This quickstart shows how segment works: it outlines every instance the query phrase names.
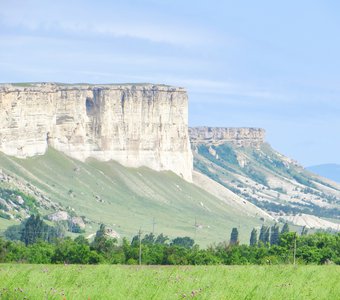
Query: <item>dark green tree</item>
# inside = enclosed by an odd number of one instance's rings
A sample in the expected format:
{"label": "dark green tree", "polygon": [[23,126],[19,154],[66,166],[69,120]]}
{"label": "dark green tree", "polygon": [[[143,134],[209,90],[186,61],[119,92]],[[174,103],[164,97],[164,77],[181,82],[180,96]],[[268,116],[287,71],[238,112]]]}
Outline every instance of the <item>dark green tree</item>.
{"label": "dark green tree", "polygon": [[301,236],[309,234],[308,233],[308,228],[307,230],[306,226],[303,226],[301,233]]}
{"label": "dark green tree", "polygon": [[88,240],[89,239],[86,239],[83,235],[79,235],[79,236],[74,239],[74,240],[77,244],[89,246],[90,244]]}
{"label": "dark green tree", "polygon": [[82,243],[78,243],[70,238],[67,238],[56,241],[55,250],[53,255],[51,259],[53,263],[58,263],[79,264],[96,264],[100,262],[104,258],[96,251],[92,251],[88,245]]}
{"label": "dark green tree", "polygon": [[289,226],[287,222],[286,222],[282,228],[281,233],[282,234],[290,232]]}
{"label": "dark green tree", "polygon": [[158,235],[155,241],[155,244],[162,244],[162,245],[166,244],[169,239],[169,237],[165,235],[164,236],[162,232],[161,234]]}
{"label": "dark green tree", "polygon": [[[178,239],[180,238],[176,238],[174,241],[176,240],[176,243],[180,242],[179,245],[174,244],[169,247],[168,246],[165,250],[165,256],[164,260],[165,264],[174,265],[186,265],[189,263],[188,259],[189,253],[190,255],[190,250],[189,246],[187,242],[189,241],[188,239],[182,240],[184,238]],[[190,237],[190,244],[194,244],[191,242],[193,241]],[[182,242],[185,241],[185,243]],[[187,246],[182,246],[185,245]]]}
{"label": "dark green tree", "polygon": [[41,217],[39,216],[31,215],[26,221],[24,225],[24,227],[21,234],[21,239],[25,244],[26,246],[34,243],[41,237],[43,220],[39,218]]}
{"label": "dark green tree", "polygon": [[153,233],[148,233],[150,234],[146,234],[142,240],[142,242],[141,240],[142,244],[154,244],[155,240],[155,237]]}
{"label": "dark green tree", "polygon": [[269,243],[270,239],[270,227],[263,225],[262,226],[260,232],[259,239],[259,243],[263,243],[261,244],[266,245]]}
{"label": "dark green tree", "polygon": [[252,232],[251,230],[250,242],[250,246],[256,246],[258,243],[258,236],[257,229],[253,228]]}
{"label": "dark green tree", "polygon": [[232,228],[232,229],[230,237],[230,245],[237,245],[239,244],[239,240],[238,235],[239,237],[238,229],[236,227]]}
{"label": "dark green tree", "polygon": [[171,245],[180,246],[186,248],[192,248],[195,242],[192,238],[188,237],[178,237],[174,239],[173,238]]}
{"label": "dark green tree", "polygon": [[31,215],[28,219],[23,222],[23,223],[20,240],[24,242],[25,244],[26,245],[33,244],[40,240],[51,242],[58,237],[60,237],[60,231],[58,231],[55,227],[47,225],[40,217],[39,215],[35,216],[36,215]]}
{"label": "dark green tree", "polygon": [[270,244],[273,245],[278,245],[279,243],[279,239],[280,235],[279,228],[278,224],[276,224],[271,227]]}
{"label": "dark green tree", "polygon": [[22,223],[19,225],[14,225],[10,226],[5,230],[4,234],[6,238],[6,239],[14,241],[17,240],[21,240],[23,228],[24,228],[24,224]]}
{"label": "dark green tree", "polygon": [[91,248],[98,251],[99,252],[104,252],[105,250],[105,244],[107,240],[106,229],[105,225],[103,224],[101,224],[99,229],[96,233],[95,237],[92,243],[91,244]]}
{"label": "dark green tree", "polygon": [[112,238],[107,232],[106,228],[104,224],[101,224],[99,229],[96,233],[96,235],[93,241],[90,246],[91,250],[95,250],[99,255],[105,258],[106,262],[113,263],[123,263],[125,260],[125,256],[123,252],[123,248],[119,246],[118,247],[118,242],[116,238]]}
{"label": "dark green tree", "polygon": [[50,243],[43,241],[38,241],[37,243],[31,244],[26,248],[27,250],[27,262],[33,264],[50,264],[53,255],[55,250],[55,244]]}
{"label": "dark green tree", "polygon": [[135,235],[132,239],[131,242],[131,246],[136,247],[139,245],[139,241],[140,239],[139,235]]}

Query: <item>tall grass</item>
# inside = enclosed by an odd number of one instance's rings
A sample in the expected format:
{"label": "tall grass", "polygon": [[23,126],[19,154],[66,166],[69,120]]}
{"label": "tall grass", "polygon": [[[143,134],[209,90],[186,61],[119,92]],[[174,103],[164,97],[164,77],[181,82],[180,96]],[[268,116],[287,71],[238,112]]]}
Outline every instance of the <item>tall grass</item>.
{"label": "tall grass", "polygon": [[340,268],[336,266],[229,266],[174,266],[169,267],[163,266],[121,266],[103,265],[93,266],[71,265],[38,265],[6,264],[0,266],[0,299],[140,299],[279,299],[340,299]]}

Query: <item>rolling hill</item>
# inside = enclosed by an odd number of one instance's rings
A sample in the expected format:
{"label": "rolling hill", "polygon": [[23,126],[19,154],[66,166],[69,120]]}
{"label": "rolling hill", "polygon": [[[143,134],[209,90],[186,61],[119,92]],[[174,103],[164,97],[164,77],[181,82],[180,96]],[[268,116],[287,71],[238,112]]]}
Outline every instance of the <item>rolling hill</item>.
{"label": "rolling hill", "polygon": [[337,230],[340,216],[340,185],[307,171],[296,162],[284,156],[273,149],[266,143],[259,143],[255,145],[241,145],[234,142],[207,139],[206,141],[194,141],[192,144],[194,156],[194,166],[197,171],[209,177],[240,197],[247,200],[267,212],[278,221],[288,221],[301,226]]}
{"label": "rolling hill", "polygon": [[[0,186],[2,190],[9,190],[13,195],[7,199],[8,208],[1,213],[7,217],[0,218],[0,226],[4,228],[11,224],[16,224],[33,210],[37,210],[44,216],[50,215],[56,212],[66,212],[71,216],[81,218],[86,225],[85,230],[87,235],[93,234],[101,223],[105,224],[121,237],[132,237],[141,228],[144,233],[150,232],[154,229],[155,234],[163,233],[171,237],[182,236],[190,236],[203,245],[228,239],[232,227],[239,227],[241,241],[248,242],[250,230],[255,226],[260,226],[264,219],[270,219],[266,213],[242,199],[231,193],[214,196],[196,185],[187,182],[171,172],[158,172],[145,168],[127,168],[115,162],[100,162],[94,159],[89,159],[85,162],[77,161],[51,148],[45,155],[26,159],[20,159],[0,154],[1,175]],[[31,195],[37,200],[30,205],[25,195]],[[24,192],[21,196],[13,193],[18,190]],[[18,203],[19,198],[22,204]]]}

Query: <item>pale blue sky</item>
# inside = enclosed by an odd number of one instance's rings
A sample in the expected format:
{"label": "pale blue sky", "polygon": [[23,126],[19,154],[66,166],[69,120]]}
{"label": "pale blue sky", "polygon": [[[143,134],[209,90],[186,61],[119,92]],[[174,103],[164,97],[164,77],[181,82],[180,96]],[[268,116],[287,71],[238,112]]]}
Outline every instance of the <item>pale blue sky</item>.
{"label": "pale blue sky", "polygon": [[239,126],[264,127],[267,131],[267,139],[276,149],[306,165],[320,164],[329,162],[340,163],[340,2],[335,0],[235,1],[178,1],[174,0],[112,1],[60,0],[56,1],[0,0],[0,82],[52,81],[65,82],[115,83],[120,82],[146,82],[172,84],[186,87],[189,93],[191,126],[202,125],[234,127]]}

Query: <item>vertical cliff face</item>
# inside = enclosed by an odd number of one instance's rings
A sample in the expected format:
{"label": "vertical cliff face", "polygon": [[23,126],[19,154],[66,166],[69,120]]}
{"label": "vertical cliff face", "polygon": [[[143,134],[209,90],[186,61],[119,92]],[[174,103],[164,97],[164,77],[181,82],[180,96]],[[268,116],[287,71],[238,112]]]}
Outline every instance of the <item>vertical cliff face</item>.
{"label": "vertical cliff face", "polygon": [[82,161],[89,157],[105,161],[110,160],[115,160],[128,167],[146,166],[156,170],[171,170],[190,182],[192,175],[192,160],[188,132],[188,104],[187,95],[184,89],[165,86],[145,85],[75,85],[35,84],[26,86],[1,85],[0,90],[0,150],[6,154],[23,158],[31,156],[44,154],[48,146],[52,147]]}
{"label": "vertical cliff face", "polygon": [[234,128],[212,127],[195,127],[193,128],[189,128],[189,133],[191,142],[193,145],[198,144],[223,144],[224,142],[228,142],[238,146],[250,147],[248,146],[259,148],[265,141],[265,130],[260,128]]}

